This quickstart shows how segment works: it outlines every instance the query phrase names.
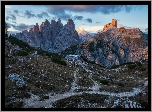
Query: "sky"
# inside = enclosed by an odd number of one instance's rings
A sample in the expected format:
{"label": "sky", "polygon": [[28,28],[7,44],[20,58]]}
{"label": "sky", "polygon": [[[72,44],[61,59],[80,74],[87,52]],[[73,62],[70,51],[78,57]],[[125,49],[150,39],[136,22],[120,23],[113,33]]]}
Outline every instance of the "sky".
{"label": "sky", "polygon": [[5,19],[6,23],[8,23],[9,27],[8,31],[10,32],[8,33],[15,33],[20,32],[24,30],[28,30],[34,26],[37,22],[40,26],[46,19],[49,21],[53,20],[57,21],[59,17],[61,20],[61,22],[64,26],[67,22],[69,17],[70,18],[74,21],[76,31],[78,29],[82,29],[82,28],[86,31],[92,33],[97,33],[97,32],[102,30],[105,24],[110,23],[111,23],[112,19],[116,19],[117,21],[117,27],[135,28],[139,28],[141,31],[145,32],[145,29],[148,29],[148,5],[5,5]]}

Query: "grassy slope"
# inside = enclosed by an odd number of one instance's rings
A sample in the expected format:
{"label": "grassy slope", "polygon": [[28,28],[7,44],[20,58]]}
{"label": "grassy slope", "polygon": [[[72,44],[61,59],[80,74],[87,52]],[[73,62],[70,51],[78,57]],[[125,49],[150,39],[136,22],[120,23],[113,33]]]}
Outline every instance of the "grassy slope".
{"label": "grassy slope", "polygon": [[[51,57],[54,54],[48,54],[47,56],[46,52],[40,51],[39,55],[32,55],[33,51],[32,47],[30,52],[28,49],[22,49],[20,50],[28,51],[28,55],[22,56],[18,55],[18,50],[15,50],[16,46],[14,43],[14,45],[10,45],[6,43],[5,44],[5,48],[6,52],[5,63],[6,67],[11,66],[13,67],[11,68],[6,68],[5,71],[5,107],[8,108],[12,107],[13,108],[18,108],[22,107],[23,103],[21,99],[25,98],[29,98],[31,93],[40,96],[41,101],[42,100],[49,97],[44,95],[50,92],[54,93],[62,93],[69,90],[74,79],[74,78],[73,74],[76,69],[79,69],[79,72],[77,74],[78,79],[76,83],[79,85],[77,86],[91,87],[93,86],[93,82],[88,78],[89,73],[88,73],[79,66],[73,66],[69,63],[67,61],[67,66],[65,66],[61,64],[52,62]],[[122,92],[129,91],[134,87],[138,87],[138,86],[143,84],[142,80],[148,77],[148,66],[146,60],[142,65],[134,63],[128,64],[124,64],[120,66],[117,66],[116,69],[110,69],[106,70],[100,66],[95,64],[89,63],[88,64],[87,69],[91,70],[94,72],[92,76],[93,79],[99,84],[100,84],[100,91],[105,90],[111,92]],[[26,82],[27,85],[23,88],[18,88],[15,83],[14,83],[8,79],[8,75],[12,73],[16,73],[22,76],[24,76],[23,78]],[[147,96],[142,97],[142,94],[136,95],[135,98],[136,100],[146,107],[147,106],[148,96],[148,90],[146,87],[145,91]],[[23,58],[24,61],[22,62],[19,61],[19,58]],[[8,57],[7,56],[8,54],[13,55]],[[119,68],[119,72],[115,70]],[[44,75],[43,77],[41,74],[42,72]],[[102,77],[101,76],[107,77],[106,78],[106,79]],[[112,74],[109,77],[108,74]],[[114,88],[115,85],[118,88]],[[11,48],[12,52],[10,53]],[[124,67],[124,71],[122,70]]]}

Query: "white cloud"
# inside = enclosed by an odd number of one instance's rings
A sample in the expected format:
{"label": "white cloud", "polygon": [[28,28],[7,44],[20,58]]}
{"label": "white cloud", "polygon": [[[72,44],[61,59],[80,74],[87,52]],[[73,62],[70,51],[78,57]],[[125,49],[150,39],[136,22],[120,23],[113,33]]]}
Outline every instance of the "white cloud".
{"label": "white cloud", "polygon": [[80,26],[79,29],[83,29],[88,32],[94,33],[98,32],[98,31],[103,29],[104,26],[91,26],[85,25],[87,26]]}
{"label": "white cloud", "polygon": [[132,29],[134,27],[131,27],[125,26],[121,24],[117,24],[117,28],[123,27],[127,29]]}
{"label": "white cloud", "polygon": [[11,5],[5,5],[5,8],[12,8]]}
{"label": "white cloud", "polygon": [[122,24],[117,24],[117,28],[124,27]]}

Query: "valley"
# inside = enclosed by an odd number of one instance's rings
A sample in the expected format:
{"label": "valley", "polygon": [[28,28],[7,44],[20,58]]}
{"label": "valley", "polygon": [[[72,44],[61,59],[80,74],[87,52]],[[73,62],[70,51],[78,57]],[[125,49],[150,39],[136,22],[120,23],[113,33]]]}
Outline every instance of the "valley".
{"label": "valley", "polygon": [[[116,107],[123,108],[146,108],[148,105],[148,70],[147,61],[141,61],[142,64],[136,63],[131,63],[137,65],[133,68],[129,68],[129,64],[125,64],[120,66],[116,68],[107,69],[96,64],[88,63],[79,59],[74,61],[70,61],[66,60],[67,66],[62,65],[52,62],[48,56],[42,56],[38,54],[34,54],[34,52],[26,56],[16,56],[10,52],[16,50],[16,47],[11,45],[9,42],[5,44],[10,46],[6,47],[9,55],[14,55],[13,57],[5,58],[6,66],[6,75],[5,79],[6,89],[6,107],[9,106],[16,108],[19,106],[21,108],[118,108]],[[12,82],[8,79],[8,75],[13,73],[20,74],[23,78],[25,80],[26,86],[22,88],[18,87]],[[18,106],[17,102],[23,104]],[[19,60],[22,59],[23,61]]]}

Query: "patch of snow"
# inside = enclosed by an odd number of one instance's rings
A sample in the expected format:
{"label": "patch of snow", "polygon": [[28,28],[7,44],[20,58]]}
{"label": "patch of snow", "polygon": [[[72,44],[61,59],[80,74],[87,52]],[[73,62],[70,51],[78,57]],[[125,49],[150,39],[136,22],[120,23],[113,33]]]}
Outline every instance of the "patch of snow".
{"label": "patch of snow", "polygon": [[144,84],[145,87],[148,86],[148,81],[145,81]]}
{"label": "patch of snow", "polygon": [[19,58],[19,61],[22,62],[23,62],[23,58]]}
{"label": "patch of snow", "polygon": [[13,68],[11,65],[7,65],[9,66],[6,66],[6,68],[11,68],[9,69]]}
{"label": "patch of snow", "polygon": [[33,55],[37,55],[38,53],[39,52],[35,51],[31,54]]}
{"label": "patch of snow", "polygon": [[125,103],[125,108],[129,108],[128,104]]}
{"label": "patch of snow", "polygon": [[23,79],[19,74],[13,73],[8,76],[8,77],[12,82],[16,82],[16,85],[19,87],[23,87],[25,85],[25,81]]}

